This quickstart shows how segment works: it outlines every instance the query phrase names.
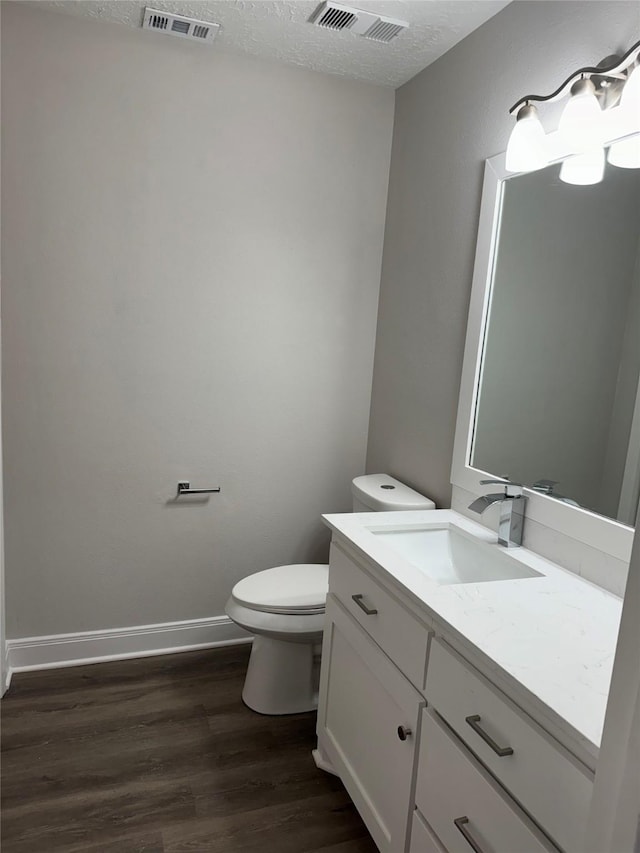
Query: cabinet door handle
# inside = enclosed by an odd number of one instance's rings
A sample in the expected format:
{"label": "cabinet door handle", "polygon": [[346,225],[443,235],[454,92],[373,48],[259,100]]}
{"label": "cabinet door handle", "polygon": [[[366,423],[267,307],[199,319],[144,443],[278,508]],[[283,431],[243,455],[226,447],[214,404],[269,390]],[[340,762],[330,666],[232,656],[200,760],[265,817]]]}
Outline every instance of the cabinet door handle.
{"label": "cabinet door handle", "polygon": [[514,754],[513,748],[509,747],[500,747],[487,732],[484,731],[479,724],[481,720],[481,715],[472,715],[465,718],[466,723],[490,746],[490,748],[500,757],[510,756]]}
{"label": "cabinet door handle", "polygon": [[412,732],[410,728],[400,725],[397,729],[397,733],[398,737],[401,741],[406,741],[409,736],[411,736]]}
{"label": "cabinet door handle", "polygon": [[476,853],[483,853],[482,848],[477,843],[466,826],[469,822],[469,818],[466,816],[462,816],[453,820],[454,824],[458,830],[463,836],[471,848]]}
{"label": "cabinet door handle", "polygon": [[370,615],[376,615],[378,612],[378,610],[374,608],[369,608],[363,601],[363,594],[356,594],[352,595],[352,599],[356,604],[365,614]]}

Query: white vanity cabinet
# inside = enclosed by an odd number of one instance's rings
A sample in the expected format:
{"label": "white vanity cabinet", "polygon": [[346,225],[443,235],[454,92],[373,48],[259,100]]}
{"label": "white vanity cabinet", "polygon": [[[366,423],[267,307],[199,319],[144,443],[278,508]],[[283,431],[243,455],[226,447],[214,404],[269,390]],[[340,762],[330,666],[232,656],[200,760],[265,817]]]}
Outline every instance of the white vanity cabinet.
{"label": "white vanity cabinet", "polygon": [[[430,710],[425,712],[421,733],[420,755],[416,793],[417,816],[424,815],[428,824],[449,853],[494,853],[549,853],[554,850],[553,846],[464,747],[437,715]],[[412,852],[419,853],[420,848],[412,844]]]}
{"label": "white vanity cabinet", "polygon": [[435,639],[431,647],[426,692],[429,704],[510,794],[519,801],[562,849],[569,851],[581,851],[593,786],[592,774],[479,672],[445,643]]}
{"label": "white vanity cabinet", "polygon": [[[318,750],[323,759],[329,762],[341,778],[380,850],[386,853],[400,853],[405,850],[412,808],[414,769],[421,715],[426,702],[422,696],[376,643],[335,593],[331,591],[327,601],[318,716]],[[376,632],[383,634],[384,619],[380,617],[398,604],[353,563],[350,567],[349,601]],[[422,676],[429,633],[422,627],[420,638],[424,647]],[[416,649],[409,649],[409,661],[414,659]],[[354,602],[360,601],[365,611]]]}
{"label": "white vanity cabinet", "polygon": [[334,542],[331,547],[330,562],[329,592],[336,597],[352,617],[356,620],[418,690],[424,690],[429,642],[432,633],[427,624],[410,612],[368,571]]}
{"label": "white vanity cabinet", "polygon": [[[387,582],[384,571],[335,539],[332,545],[318,712],[318,765],[338,773],[381,852],[393,853],[581,853],[593,783],[593,773],[442,638],[438,618]],[[469,646],[469,657],[474,660],[474,646]]]}

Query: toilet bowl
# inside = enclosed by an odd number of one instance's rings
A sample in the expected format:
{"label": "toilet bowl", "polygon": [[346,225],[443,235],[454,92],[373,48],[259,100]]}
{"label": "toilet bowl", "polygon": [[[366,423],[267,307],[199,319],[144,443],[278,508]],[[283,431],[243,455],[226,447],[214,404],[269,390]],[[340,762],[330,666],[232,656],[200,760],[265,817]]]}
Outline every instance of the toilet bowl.
{"label": "toilet bowl", "polygon": [[[317,707],[320,647],[323,630],[329,566],[325,564],[292,564],[267,569],[248,576],[235,585],[225,608],[227,615],[237,624],[255,636],[242,694],[243,700],[248,707],[262,714],[279,715],[311,711]],[[356,477],[352,483],[353,511],[382,511],[435,509],[433,502],[393,478],[383,474]]]}
{"label": "toilet bowl", "polygon": [[317,681],[314,670],[314,648],[322,638],[329,566],[325,564],[296,564],[267,569],[243,579],[234,587],[226,608],[227,615],[235,622],[255,636],[243,691],[243,700],[250,708],[261,713],[276,715],[309,711],[317,707]]}

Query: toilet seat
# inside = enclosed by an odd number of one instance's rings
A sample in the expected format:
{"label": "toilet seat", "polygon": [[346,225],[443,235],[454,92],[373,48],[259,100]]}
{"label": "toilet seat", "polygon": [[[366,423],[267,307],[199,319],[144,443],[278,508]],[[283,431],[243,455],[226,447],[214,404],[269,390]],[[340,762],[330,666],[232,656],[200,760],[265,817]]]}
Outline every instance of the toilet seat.
{"label": "toilet seat", "polygon": [[322,639],[325,615],[324,610],[317,613],[309,612],[298,614],[273,613],[252,609],[239,604],[232,596],[225,605],[225,612],[236,624],[255,636],[264,636],[293,643],[318,642]]}
{"label": "toilet seat", "polygon": [[314,615],[324,613],[326,598],[328,591],[328,574],[329,566],[325,564],[292,564],[263,570],[241,580],[233,587],[232,598],[240,606],[256,611],[275,614],[292,615]]}

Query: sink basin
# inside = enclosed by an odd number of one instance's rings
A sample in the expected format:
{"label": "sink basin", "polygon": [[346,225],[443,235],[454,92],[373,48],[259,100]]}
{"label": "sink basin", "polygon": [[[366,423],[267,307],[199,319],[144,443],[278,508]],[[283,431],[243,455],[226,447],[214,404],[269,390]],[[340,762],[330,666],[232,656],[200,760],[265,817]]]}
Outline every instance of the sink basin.
{"label": "sink basin", "polygon": [[448,585],[541,577],[539,573],[505,553],[496,545],[480,541],[450,526],[441,528],[408,526],[389,528],[369,528],[372,534],[440,585]]}

